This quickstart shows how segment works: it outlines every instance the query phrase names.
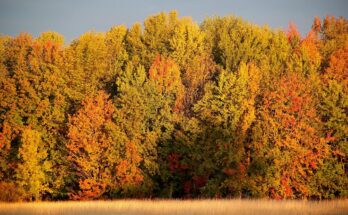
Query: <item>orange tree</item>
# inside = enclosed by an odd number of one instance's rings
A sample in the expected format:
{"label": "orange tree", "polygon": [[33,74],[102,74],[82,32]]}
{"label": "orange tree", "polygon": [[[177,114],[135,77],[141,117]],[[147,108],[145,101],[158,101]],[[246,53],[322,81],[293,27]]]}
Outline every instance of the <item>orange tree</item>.
{"label": "orange tree", "polygon": [[254,190],[254,195],[268,196],[274,198],[308,198],[311,194],[309,183],[317,170],[321,168],[323,160],[328,155],[328,146],[325,139],[320,136],[320,131],[318,126],[319,120],[315,107],[316,105],[307,86],[308,83],[299,74],[288,74],[275,83],[273,90],[266,92],[263,96],[252,138],[252,160],[249,171],[254,184],[258,188]]}
{"label": "orange tree", "polygon": [[137,167],[140,160],[137,154],[137,151],[133,144],[128,141],[126,136],[112,120],[115,108],[112,102],[108,99],[108,95],[101,91],[94,97],[89,97],[85,99],[80,110],[73,116],[69,120],[69,126],[67,148],[69,151],[69,159],[72,165],[78,187],[73,190],[70,194],[71,198],[76,199],[96,199],[101,197],[114,189],[120,188],[124,185],[141,182],[142,177]]}

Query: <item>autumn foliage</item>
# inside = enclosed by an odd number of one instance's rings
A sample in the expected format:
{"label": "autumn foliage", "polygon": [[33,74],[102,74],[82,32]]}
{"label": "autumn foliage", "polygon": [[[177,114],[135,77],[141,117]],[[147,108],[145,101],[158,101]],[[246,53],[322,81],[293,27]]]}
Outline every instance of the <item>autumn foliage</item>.
{"label": "autumn foliage", "polygon": [[181,81],[180,72],[179,67],[170,59],[164,59],[159,55],[158,55],[151,66],[149,72],[149,79],[154,81],[156,85],[157,90],[162,94],[166,96],[171,96],[174,101],[173,111],[178,112],[182,106],[184,93],[184,87]]}
{"label": "autumn foliage", "polygon": [[309,189],[306,185],[317,169],[322,165],[322,161],[328,154],[328,146],[324,137],[319,137],[318,124],[318,117],[315,109],[316,105],[313,100],[307,87],[307,83],[295,74],[289,74],[279,80],[276,90],[266,93],[259,113],[260,123],[255,128],[255,156],[264,159],[274,162],[274,170],[269,170],[269,175],[265,178],[270,187],[273,197],[282,198],[294,197],[295,196],[301,198],[309,196]]}
{"label": "autumn foliage", "polygon": [[149,16],[142,25],[138,23],[131,27],[115,26],[105,33],[87,32],[68,44],[61,35],[55,32],[44,32],[36,38],[24,32],[16,37],[0,36],[0,201],[83,200],[130,198],[219,198],[229,197],[285,199],[323,199],[344,198],[348,196],[347,161],[348,145],[348,22],[345,18],[328,16],[323,19],[316,17],[310,31],[302,36],[293,23],[284,31],[257,26],[234,16],[207,18],[199,25],[188,17],[180,17],[176,11]]}

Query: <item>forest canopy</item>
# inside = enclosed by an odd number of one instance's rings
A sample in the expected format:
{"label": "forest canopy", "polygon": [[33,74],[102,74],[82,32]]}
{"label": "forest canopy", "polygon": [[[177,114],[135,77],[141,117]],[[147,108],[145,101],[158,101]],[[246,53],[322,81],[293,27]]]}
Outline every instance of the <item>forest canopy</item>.
{"label": "forest canopy", "polygon": [[348,197],[348,177],[348,21],[342,17],[327,16],[323,19],[316,17],[307,35],[301,35],[293,22],[286,31],[261,27],[234,16],[208,18],[198,25],[189,17],[179,17],[176,11],[151,15],[142,24],[138,23],[128,28],[122,25],[112,27],[106,32],[87,32],[68,44],[64,44],[64,37],[56,32],[45,32],[35,38],[26,32],[14,37],[0,35],[0,201],[83,200],[126,198],[222,198],[327,199]]}

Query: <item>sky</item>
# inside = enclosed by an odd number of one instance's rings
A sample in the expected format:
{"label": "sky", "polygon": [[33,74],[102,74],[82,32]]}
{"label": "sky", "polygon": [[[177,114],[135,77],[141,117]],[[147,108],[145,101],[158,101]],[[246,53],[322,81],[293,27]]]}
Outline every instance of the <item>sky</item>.
{"label": "sky", "polygon": [[200,23],[207,17],[216,15],[220,16],[233,15],[239,16],[246,20],[256,24],[262,25],[266,24],[273,28],[282,29],[286,29],[290,21],[294,22],[303,35],[307,33],[312,23],[315,16],[324,17],[328,15],[348,17],[348,0],[234,0],[122,0],[21,0],[0,0],[0,34],[15,36],[22,32],[28,32],[36,37],[42,32],[49,31],[55,31],[64,35],[66,42],[69,42],[85,32],[90,31],[106,31],[115,25],[119,25],[123,24],[128,27],[137,22],[141,23],[149,16],[161,12],[168,12],[173,9],[177,10],[180,16],[191,16],[196,22]]}

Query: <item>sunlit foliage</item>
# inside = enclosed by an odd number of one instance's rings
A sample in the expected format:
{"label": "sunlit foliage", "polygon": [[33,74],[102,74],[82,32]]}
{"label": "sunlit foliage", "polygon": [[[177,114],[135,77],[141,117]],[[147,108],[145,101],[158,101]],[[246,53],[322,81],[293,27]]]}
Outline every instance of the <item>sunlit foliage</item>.
{"label": "sunlit foliage", "polygon": [[36,38],[24,32],[16,37],[0,36],[0,201],[64,200],[68,199],[81,200],[160,197],[169,198],[233,197],[285,199],[329,199],[348,196],[347,162],[348,144],[348,22],[345,18],[328,16],[322,20],[316,16],[309,33],[301,35],[293,22],[283,31],[257,26],[234,16],[207,18],[199,25],[189,17],[180,17],[176,11],[153,15],[130,27],[113,25],[107,32],[87,32],[68,44],[62,35],[55,32],[44,32]]}

